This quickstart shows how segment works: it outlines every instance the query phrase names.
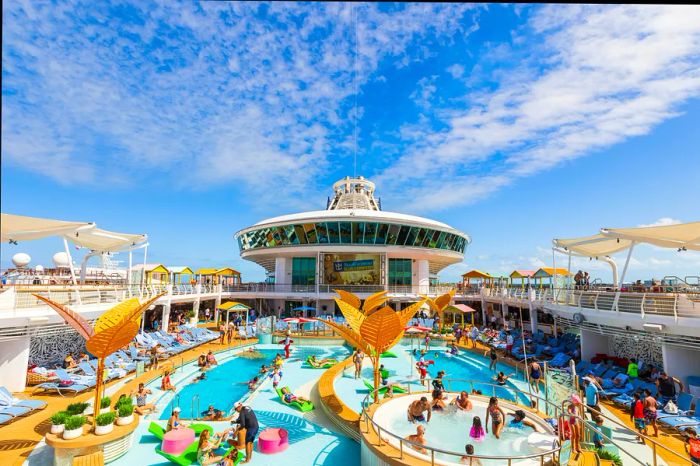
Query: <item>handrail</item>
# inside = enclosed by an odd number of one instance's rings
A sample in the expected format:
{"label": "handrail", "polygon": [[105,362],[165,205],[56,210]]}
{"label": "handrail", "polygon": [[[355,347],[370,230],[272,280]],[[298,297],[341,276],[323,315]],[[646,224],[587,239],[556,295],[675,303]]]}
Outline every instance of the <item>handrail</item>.
{"label": "handrail", "polygon": [[[618,420],[606,415],[601,411],[586,405],[586,409],[608,420],[614,424],[632,433],[633,435],[638,436],[651,443],[653,452],[653,466],[657,466],[656,449],[658,446],[684,460],[689,464],[693,464],[691,460],[660,443],[659,443],[652,438],[636,431]],[[615,441],[609,438],[599,431],[604,437],[623,451],[632,457],[638,462],[646,466],[648,463],[642,461],[634,457],[634,455],[618,445]],[[570,399],[566,399],[562,401],[561,413],[567,412],[566,411],[565,405],[571,405],[572,403]],[[569,413],[566,414],[581,419],[584,424],[587,420],[583,417]]]}
{"label": "handrail", "polygon": [[[372,417],[369,412],[368,407],[374,404],[373,399],[379,389],[375,388],[369,392],[362,402],[362,410],[361,417],[364,417],[366,430],[369,432],[369,425],[371,424],[377,433],[379,440],[379,446],[382,446],[382,433],[386,434],[399,441],[399,448],[402,460],[404,451],[403,444],[405,443],[411,446],[430,451],[430,461],[431,465],[435,465],[435,453],[439,453],[447,455],[460,457],[464,456],[464,452],[455,452],[410,441],[381,427]],[[498,385],[486,382],[470,379],[461,379],[447,378],[442,381],[447,383],[448,387],[454,382],[469,383],[473,392],[474,382],[481,386],[485,385],[492,386],[494,394],[496,388],[510,390],[516,393],[515,399],[518,400],[517,394],[527,395],[529,399],[535,398],[543,401],[554,408],[555,416],[552,416],[558,418],[560,414],[558,405],[547,400],[538,395],[534,395],[513,387]],[[554,442],[558,444],[554,449],[527,455],[506,456],[500,455],[472,455],[471,457],[475,459],[494,460],[507,460],[507,464],[510,465],[512,460],[516,460],[540,458],[540,463],[544,464],[544,458],[548,456],[553,456],[559,453],[562,447],[557,440]],[[417,391],[412,393],[429,393],[430,389]],[[520,405],[517,401],[513,403],[509,401],[509,403]],[[409,383],[409,395],[411,385]]]}

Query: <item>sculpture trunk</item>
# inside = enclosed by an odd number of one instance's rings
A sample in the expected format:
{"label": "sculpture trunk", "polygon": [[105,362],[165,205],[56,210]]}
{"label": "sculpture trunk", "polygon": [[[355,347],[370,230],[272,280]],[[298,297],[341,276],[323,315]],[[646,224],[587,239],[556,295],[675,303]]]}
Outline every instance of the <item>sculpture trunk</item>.
{"label": "sculpture trunk", "polygon": [[371,358],[373,366],[374,376],[374,401],[375,403],[379,402],[379,393],[378,391],[380,387],[380,379],[379,364],[380,358],[378,353],[377,356]]}
{"label": "sculpture trunk", "polygon": [[101,405],[101,401],[103,390],[104,364],[104,358],[98,358],[95,391],[95,396],[93,408],[93,428],[97,427],[96,426],[96,416],[100,413]]}

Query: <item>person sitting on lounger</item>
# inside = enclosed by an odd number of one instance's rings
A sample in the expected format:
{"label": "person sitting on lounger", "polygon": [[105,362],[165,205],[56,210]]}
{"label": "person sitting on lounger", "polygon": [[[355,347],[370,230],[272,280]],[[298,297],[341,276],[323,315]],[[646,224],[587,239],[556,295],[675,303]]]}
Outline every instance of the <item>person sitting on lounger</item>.
{"label": "person sitting on lounger", "polygon": [[329,358],[317,359],[315,355],[311,355],[308,361],[311,366],[316,367],[321,367],[329,363],[334,363],[338,361]]}
{"label": "person sitting on lounger", "polygon": [[69,352],[64,359],[63,364],[63,368],[66,369],[71,369],[77,367],[77,364],[70,353]]}
{"label": "person sitting on lounger", "polygon": [[222,460],[222,456],[216,456],[212,453],[220,446],[221,441],[225,438],[232,429],[229,428],[218,434],[214,434],[211,436],[208,430],[204,430],[200,435],[197,451],[197,461],[199,465],[210,465],[215,464]]}
{"label": "person sitting on lounger", "polygon": [[180,414],[182,408],[178,407],[173,408],[171,416],[168,421],[167,426],[167,431],[170,431],[174,429],[178,429],[187,427],[187,425],[180,420]]}
{"label": "person sitting on lounger", "polygon": [[294,401],[302,402],[302,403],[306,402],[310,402],[311,401],[307,399],[299,396],[294,395],[287,387],[285,387],[281,389],[281,392],[285,403],[290,403]]}

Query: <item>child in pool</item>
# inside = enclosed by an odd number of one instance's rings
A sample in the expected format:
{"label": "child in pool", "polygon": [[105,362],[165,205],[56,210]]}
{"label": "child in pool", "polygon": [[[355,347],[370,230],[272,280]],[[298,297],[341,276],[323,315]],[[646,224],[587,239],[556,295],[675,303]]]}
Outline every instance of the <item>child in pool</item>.
{"label": "child in pool", "polygon": [[483,441],[485,437],[485,431],[482,425],[481,420],[479,416],[475,416],[473,419],[472,424],[470,431],[469,436],[477,442]]}
{"label": "child in pool", "polygon": [[461,463],[471,466],[482,466],[482,464],[478,458],[473,458],[474,452],[474,446],[470,444],[466,444],[465,449],[466,455],[463,455],[460,460]]}

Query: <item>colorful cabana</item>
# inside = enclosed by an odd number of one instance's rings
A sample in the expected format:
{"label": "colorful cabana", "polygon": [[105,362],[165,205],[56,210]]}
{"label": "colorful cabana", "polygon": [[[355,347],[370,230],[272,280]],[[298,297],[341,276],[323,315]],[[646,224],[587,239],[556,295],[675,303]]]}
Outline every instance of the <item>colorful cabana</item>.
{"label": "colorful cabana", "polygon": [[465,288],[471,286],[472,279],[477,284],[493,284],[494,278],[493,276],[486,272],[474,269],[462,275],[462,283]]}
{"label": "colorful cabana", "polygon": [[245,324],[247,329],[248,323],[248,317],[249,315],[248,310],[251,308],[243,303],[231,301],[227,301],[227,302],[220,304],[217,309],[226,313],[226,324],[228,327],[229,319],[229,312],[245,312],[246,323]]}
{"label": "colorful cabana", "polygon": [[241,273],[231,268],[201,268],[194,273],[199,277],[200,283],[207,284],[222,284],[226,285],[241,284]]}
{"label": "colorful cabana", "polygon": [[473,316],[476,310],[465,304],[457,304],[451,305],[446,308],[444,312],[447,313],[452,313],[453,317],[453,323],[457,322],[456,321],[456,315],[460,315],[461,319],[461,324],[464,325],[464,314],[471,314],[472,318],[470,319],[473,326]]}
{"label": "colorful cabana", "polygon": [[536,286],[539,279],[539,287],[542,288],[544,284],[544,280],[549,279],[549,286],[553,287],[555,284],[556,277],[566,278],[572,275],[568,270],[563,268],[542,267],[533,274],[533,279]]}
{"label": "colorful cabana", "polygon": [[139,264],[132,267],[132,283],[143,283],[151,285],[164,285],[169,283],[170,277],[170,271],[164,265],[155,263],[149,264]]}
{"label": "colorful cabana", "polygon": [[536,272],[532,270],[516,269],[509,275],[511,285],[515,285],[514,280],[520,280],[520,287],[524,287],[527,279],[527,283],[528,285]]}
{"label": "colorful cabana", "polygon": [[171,266],[169,268],[171,275],[171,283],[176,284],[188,283],[194,275],[194,271],[190,268],[186,266]]}

